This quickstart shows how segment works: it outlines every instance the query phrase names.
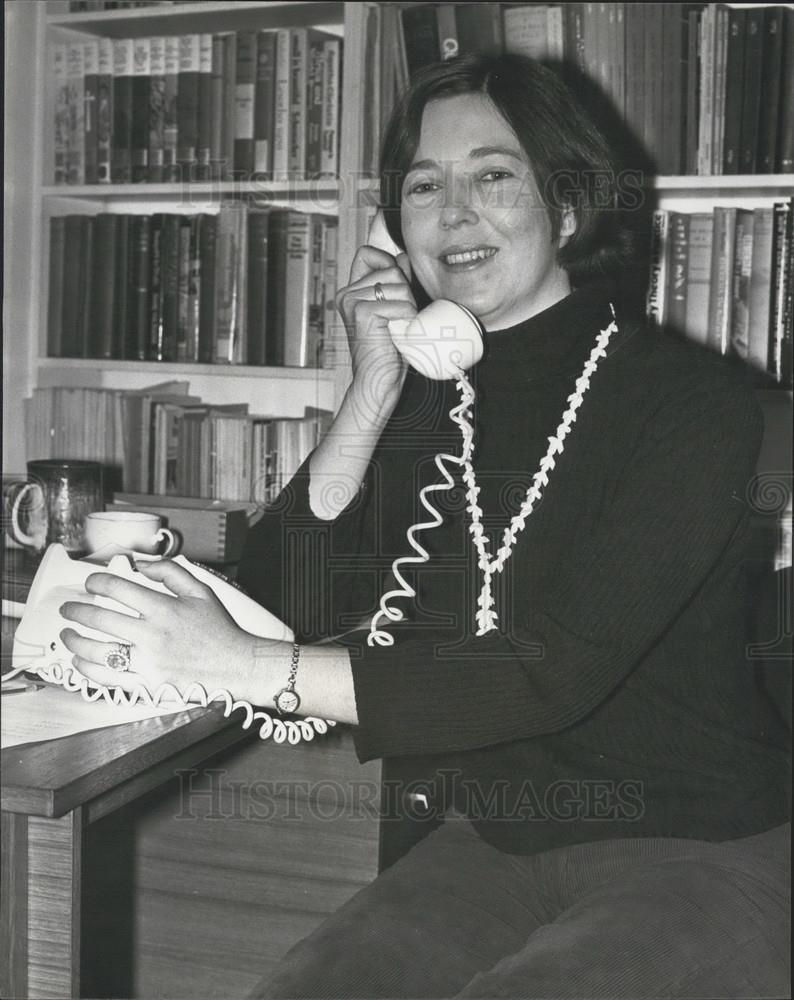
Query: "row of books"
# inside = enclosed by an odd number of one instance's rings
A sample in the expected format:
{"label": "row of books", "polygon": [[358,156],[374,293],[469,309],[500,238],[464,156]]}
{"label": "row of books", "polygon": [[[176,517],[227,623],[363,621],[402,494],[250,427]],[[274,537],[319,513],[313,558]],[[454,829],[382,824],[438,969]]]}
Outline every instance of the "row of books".
{"label": "row of books", "polygon": [[308,410],[302,418],[278,418],[248,414],[246,405],[214,406],[189,393],[189,383],[180,380],[140,390],[53,387],[36,389],[24,402],[26,453],[37,458],[66,457],[103,462],[112,489],[155,494],[272,503],[315,446],[330,420],[330,413]]}
{"label": "row of books", "polygon": [[294,180],[338,176],[339,163],[340,92],[343,39],[312,28],[283,29],[110,39],[54,44],[52,52],[54,103],[54,184],[141,183],[245,179]]}
{"label": "row of books", "polygon": [[330,341],[336,317],[334,300],[337,283],[337,219],[290,209],[259,208],[240,201],[224,200],[217,214],[113,214],[53,216],[50,221],[50,255],[48,315],[48,356],[301,367],[324,367],[324,340]]}
{"label": "row of books", "polygon": [[794,325],[794,255],[791,248],[794,229],[794,199],[767,208],[715,207],[712,212],[685,213],[660,209],[654,213],[650,276],[647,306],[649,317],[659,326],[667,326],[720,353],[735,355],[776,383],[792,387],[792,329]]}
{"label": "row of books", "polygon": [[721,4],[566,3],[562,4],[415,4],[384,20],[384,32],[397,58],[397,89],[423,65],[471,52],[518,52],[537,59],[563,62],[596,82],[663,174],[719,174],[788,172],[794,167],[794,8],[781,6],[739,8]]}
{"label": "row of books", "polygon": [[[178,0],[69,0],[69,13],[78,13],[122,9],[128,9],[152,6],[170,6],[181,2]],[[188,0],[180,0],[184,2],[188,2]]]}

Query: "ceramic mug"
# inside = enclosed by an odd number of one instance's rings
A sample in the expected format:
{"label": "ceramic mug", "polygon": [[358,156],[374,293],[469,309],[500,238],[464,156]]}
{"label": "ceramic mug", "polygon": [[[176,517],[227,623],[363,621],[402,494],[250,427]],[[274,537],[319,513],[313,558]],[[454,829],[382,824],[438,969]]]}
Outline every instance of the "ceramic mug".
{"label": "ceramic mug", "polygon": [[[144,512],[114,510],[110,511],[92,513],[87,516],[85,524],[85,538],[87,550],[91,554],[111,555],[131,551],[144,554],[166,557],[176,554],[180,546],[180,539],[170,530],[162,526],[162,518],[155,514]],[[167,547],[161,553],[160,548],[165,539]]]}
{"label": "ceramic mug", "polygon": [[103,510],[102,463],[90,461],[49,459],[27,462],[28,482],[20,485],[14,493],[7,528],[8,534],[19,544],[37,553],[42,552],[49,544],[60,543],[72,556],[85,554],[84,524],[88,514]]}

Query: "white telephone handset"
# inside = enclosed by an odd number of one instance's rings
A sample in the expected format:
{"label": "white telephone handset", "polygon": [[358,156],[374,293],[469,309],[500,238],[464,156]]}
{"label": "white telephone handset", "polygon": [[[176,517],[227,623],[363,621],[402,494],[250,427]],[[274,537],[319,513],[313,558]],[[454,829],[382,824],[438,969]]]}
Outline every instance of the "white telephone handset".
{"label": "white telephone handset", "polygon": [[[468,370],[482,358],[483,352],[482,328],[474,315],[464,307],[444,298],[433,302],[410,321],[393,320],[389,322],[389,332],[394,344],[410,365],[427,378],[441,380],[456,378],[461,371]],[[382,211],[378,210],[373,220],[368,237],[368,244],[395,256],[403,252],[394,242],[388,233]]]}

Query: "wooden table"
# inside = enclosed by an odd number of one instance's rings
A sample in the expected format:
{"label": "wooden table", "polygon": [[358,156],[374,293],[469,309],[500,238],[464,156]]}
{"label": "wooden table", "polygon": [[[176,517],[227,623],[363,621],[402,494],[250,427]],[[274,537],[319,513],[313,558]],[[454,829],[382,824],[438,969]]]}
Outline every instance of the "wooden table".
{"label": "wooden table", "polygon": [[329,736],[295,747],[265,743],[214,708],[195,710],[6,750],[2,754],[2,974],[1,997],[145,996],[242,998],[290,946],[377,874],[379,767],[357,765],[349,731],[341,727]]}

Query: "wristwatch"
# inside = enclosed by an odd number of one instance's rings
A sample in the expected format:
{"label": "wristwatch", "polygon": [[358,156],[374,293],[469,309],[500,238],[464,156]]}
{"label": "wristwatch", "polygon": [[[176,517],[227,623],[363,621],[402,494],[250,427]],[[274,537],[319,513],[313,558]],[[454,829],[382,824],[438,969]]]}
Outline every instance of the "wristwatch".
{"label": "wristwatch", "polygon": [[294,714],[299,708],[301,700],[295,689],[295,680],[297,673],[300,655],[300,647],[299,643],[293,643],[293,647],[290,674],[286,686],[277,692],[274,698],[275,707],[282,714]]}

